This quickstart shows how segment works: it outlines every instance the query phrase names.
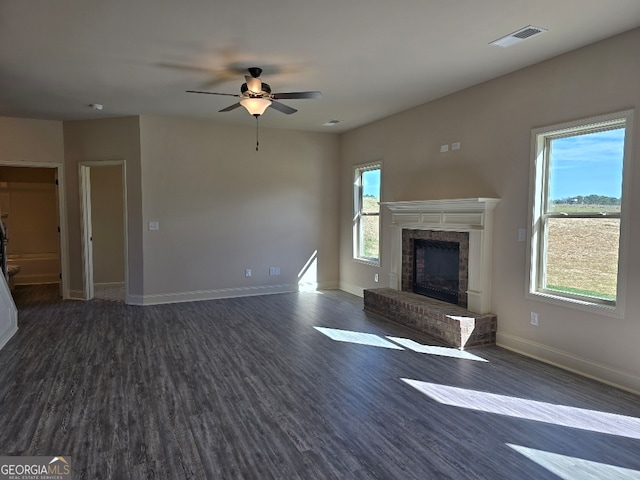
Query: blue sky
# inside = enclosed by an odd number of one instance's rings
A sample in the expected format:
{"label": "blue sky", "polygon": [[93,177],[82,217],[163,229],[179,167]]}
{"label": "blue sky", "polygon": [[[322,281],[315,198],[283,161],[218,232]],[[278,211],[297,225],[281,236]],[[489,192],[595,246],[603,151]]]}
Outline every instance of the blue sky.
{"label": "blue sky", "polygon": [[363,184],[363,195],[370,195],[375,197],[379,197],[380,191],[380,169],[364,171],[362,176]]}
{"label": "blue sky", "polygon": [[592,194],[621,198],[623,149],[624,143],[624,127],[601,132],[556,139],[552,140],[551,157],[551,171],[550,198],[555,200],[580,195],[586,196]]}

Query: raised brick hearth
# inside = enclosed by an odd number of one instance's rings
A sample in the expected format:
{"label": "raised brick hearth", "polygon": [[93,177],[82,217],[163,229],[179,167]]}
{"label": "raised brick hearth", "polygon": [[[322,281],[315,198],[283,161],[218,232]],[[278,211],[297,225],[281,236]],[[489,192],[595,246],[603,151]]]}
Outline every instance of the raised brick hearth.
{"label": "raised brick hearth", "polygon": [[459,306],[433,299],[409,292],[400,291],[389,288],[364,290],[364,307],[365,311],[381,316],[387,319],[415,329],[431,336],[448,346],[464,349],[468,347],[495,344],[497,325],[496,315],[491,313],[483,314],[473,313]]}

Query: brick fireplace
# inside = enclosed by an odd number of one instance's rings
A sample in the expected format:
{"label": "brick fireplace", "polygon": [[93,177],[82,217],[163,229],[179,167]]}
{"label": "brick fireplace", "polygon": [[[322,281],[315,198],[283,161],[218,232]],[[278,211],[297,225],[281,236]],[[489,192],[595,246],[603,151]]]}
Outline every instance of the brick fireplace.
{"label": "brick fireplace", "polygon": [[[389,282],[389,288],[369,289],[364,291],[364,310],[426,333],[446,345],[462,349],[475,346],[494,344],[497,330],[497,316],[491,313],[491,284],[493,211],[499,200],[488,198],[400,202],[386,202],[382,204],[392,211],[392,234]],[[458,283],[455,301],[430,298],[414,292],[414,245],[423,241],[427,243],[455,245],[458,264],[457,276],[453,275]],[[445,284],[452,277],[452,267],[450,263],[442,273]],[[450,281],[446,288],[451,292]],[[416,268],[425,268],[423,263]]]}
{"label": "brick fireplace", "polygon": [[394,202],[385,202],[381,204],[392,210],[392,226],[389,288],[402,291],[411,291],[413,252],[412,240],[419,238],[433,239],[460,243],[460,291],[458,304],[465,307],[471,312],[483,314],[491,312],[491,281],[492,259],[493,211],[499,200],[494,198],[460,199]]}

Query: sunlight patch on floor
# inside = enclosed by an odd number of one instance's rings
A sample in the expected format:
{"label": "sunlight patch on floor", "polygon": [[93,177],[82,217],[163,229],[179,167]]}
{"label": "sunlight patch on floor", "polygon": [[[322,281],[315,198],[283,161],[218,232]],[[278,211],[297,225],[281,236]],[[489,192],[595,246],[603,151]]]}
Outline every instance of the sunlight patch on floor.
{"label": "sunlight patch on floor", "polygon": [[405,350],[401,347],[388,341],[377,335],[359,332],[344,330],[321,327],[312,327],[335,341],[337,341],[379,347],[400,350]]}
{"label": "sunlight patch on floor", "polygon": [[420,353],[463,359],[478,361],[482,362],[486,362],[488,361],[471,353],[458,349],[449,347],[435,346],[421,344],[412,340],[404,338],[387,336],[386,338],[406,348],[414,351]]}
{"label": "sunlight patch on floor", "polygon": [[403,381],[426,395],[442,404],[495,414],[547,423],[561,426],[636,439],[640,439],[640,418],[556,404],[449,386],[402,378]]}
{"label": "sunlight patch on floor", "polygon": [[636,480],[640,480],[640,471],[564,455],[530,448],[517,445],[508,444],[506,445],[548,470],[563,480],[599,480],[603,479]]}
{"label": "sunlight patch on floor", "polygon": [[316,249],[311,255],[303,267],[298,274],[298,287],[300,292],[315,292],[318,286],[317,269],[317,258],[318,252]]}

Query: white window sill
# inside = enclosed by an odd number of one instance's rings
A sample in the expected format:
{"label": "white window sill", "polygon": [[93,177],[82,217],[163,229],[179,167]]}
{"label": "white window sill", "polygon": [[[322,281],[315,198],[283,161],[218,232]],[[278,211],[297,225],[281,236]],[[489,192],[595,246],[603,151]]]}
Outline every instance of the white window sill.
{"label": "white window sill", "polygon": [[380,266],[380,264],[379,260],[368,259],[364,258],[353,258],[354,262],[366,265],[378,267]]}
{"label": "white window sill", "polygon": [[620,305],[620,301],[615,305],[606,305],[585,300],[580,300],[544,292],[527,292],[526,297],[530,299],[560,306],[577,310],[585,311],[594,314],[618,318],[624,318],[624,312]]}

